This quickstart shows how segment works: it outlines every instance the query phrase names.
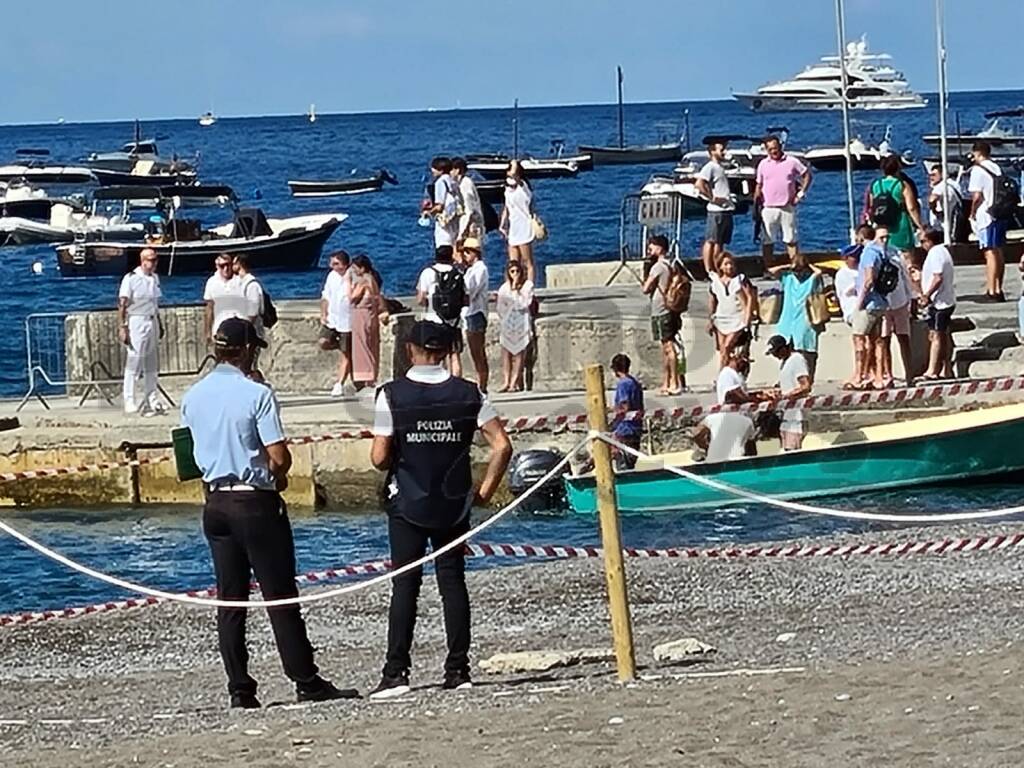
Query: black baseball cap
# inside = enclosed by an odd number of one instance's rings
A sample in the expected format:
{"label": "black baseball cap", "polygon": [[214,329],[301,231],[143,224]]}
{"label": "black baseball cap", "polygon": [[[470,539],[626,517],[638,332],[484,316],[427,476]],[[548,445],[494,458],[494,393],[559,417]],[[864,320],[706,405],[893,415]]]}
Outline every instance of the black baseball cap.
{"label": "black baseball cap", "polygon": [[789,341],[781,335],[776,334],[769,338],[767,343],[766,354],[771,356],[782,349],[789,347]]}
{"label": "black baseball cap", "polygon": [[445,325],[424,320],[420,320],[413,325],[406,340],[413,345],[429,351],[450,351],[453,340],[453,333],[451,328]]}
{"label": "black baseball cap", "polygon": [[249,321],[243,318],[227,318],[220,324],[214,336],[215,347],[223,349],[241,349],[253,346],[260,348],[267,348],[267,342],[259,336],[254,325]]}

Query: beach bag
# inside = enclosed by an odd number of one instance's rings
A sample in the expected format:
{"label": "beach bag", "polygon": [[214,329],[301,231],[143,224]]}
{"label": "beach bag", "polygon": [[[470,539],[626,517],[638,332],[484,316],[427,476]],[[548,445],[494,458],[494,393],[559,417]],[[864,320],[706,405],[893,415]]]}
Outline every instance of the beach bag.
{"label": "beach bag", "polygon": [[879,259],[877,271],[873,285],[873,289],[882,296],[886,296],[894,290],[899,283],[900,275],[900,270],[899,265],[887,255]]}
{"label": "beach bag", "polygon": [[989,208],[989,213],[993,219],[1001,221],[1011,219],[1020,203],[1020,189],[1016,180],[1007,174],[997,175],[983,165],[979,165],[979,167],[991,176],[993,180],[993,200]]}
{"label": "beach bag", "polygon": [[668,311],[678,314],[685,313],[688,309],[692,292],[692,283],[687,274],[681,268],[672,265],[668,285],[664,293],[664,305]]}
{"label": "beach bag", "polygon": [[813,326],[820,326],[826,324],[830,317],[828,298],[825,293],[819,292],[814,292],[808,298],[806,302],[806,309],[809,322]]}
{"label": "beach bag", "polygon": [[548,230],[546,225],[537,213],[532,214],[532,229],[534,241],[541,242],[548,238]]}
{"label": "beach bag", "polygon": [[762,293],[759,298],[759,314],[762,324],[771,325],[777,324],[781,316],[783,301],[783,293],[777,289],[773,289]]}
{"label": "beach bag", "polygon": [[870,210],[871,221],[877,226],[884,226],[890,228],[898,227],[904,211],[902,200],[897,200],[893,193],[895,186],[884,188],[879,179],[872,186],[872,200]]}
{"label": "beach bag", "polygon": [[454,322],[460,318],[462,309],[466,304],[467,297],[463,275],[455,268],[444,271],[433,268],[436,279],[436,285],[431,302],[432,308],[439,318],[447,322]]}

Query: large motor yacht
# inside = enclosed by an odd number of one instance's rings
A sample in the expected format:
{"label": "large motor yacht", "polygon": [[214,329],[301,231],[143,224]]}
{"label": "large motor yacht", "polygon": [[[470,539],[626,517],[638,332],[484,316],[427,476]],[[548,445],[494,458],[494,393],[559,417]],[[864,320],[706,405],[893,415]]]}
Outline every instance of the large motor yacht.
{"label": "large motor yacht", "polygon": [[[848,81],[847,93],[849,107],[855,109],[892,110],[924,107],[928,103],[925,99],[910,89],[904,74],[891,66],[891,57],[885,53],[875,54],[869,53],[866,39],[862,37],[859,41],[848,43],[845,57]],[[839,56],[824,56],[817,64],[810,66],[790,80],[765,85],[753,93],[734,93],[733,97],[756,112],[823,110],[841,109],[842,104],[842,80]]]}

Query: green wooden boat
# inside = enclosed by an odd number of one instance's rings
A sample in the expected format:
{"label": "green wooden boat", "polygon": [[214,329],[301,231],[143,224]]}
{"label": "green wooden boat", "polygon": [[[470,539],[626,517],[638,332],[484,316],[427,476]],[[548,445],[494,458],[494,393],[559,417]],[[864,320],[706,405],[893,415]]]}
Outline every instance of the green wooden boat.
{"label": "green wooden boat", "polygon": [[[675,511],[722,506],[743,501],[735,496],[699,484],[668,471],[664,466],[680,466],[691,472],[751,492],[789,500],[994,477],[1024,471],[1024,403],[918,419],[821,436],[807,435],[803,450],[710,463],[693,462],[689,453],[652,456],[641,460],[635,469],[617,474],[616,485],[619,508],[622,513]],[[596,514],[596,489],[593,474],[565,478],[569,506],[575,513]]]}

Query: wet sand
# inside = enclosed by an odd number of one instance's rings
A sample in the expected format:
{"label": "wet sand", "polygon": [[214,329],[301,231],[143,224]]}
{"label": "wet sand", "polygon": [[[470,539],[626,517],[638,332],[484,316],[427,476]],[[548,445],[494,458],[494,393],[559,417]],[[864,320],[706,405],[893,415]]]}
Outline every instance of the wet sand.
{"label": "wet sand", "polygon": [[[389,765],[443,766],[766,765],[1019,765],[1023,739],[1020,729],[1024,698],[1021,597],[1024,578],[1020,551],[932,556],[723,561],[628,561],[640,680],[621,687],[610,663],[573,667],[545,675],[476,676],[474,690],[455,694],[438,689],[443,648],[440,605],[431,579],[425,586],[414,654],[413,695],[389,703],[351,702],[294,706],[291,687],[280,672],[264,614],[255,610],[249,622],[253,664],[266,708],[255,713],[228,712],[211,612],[168,606],[0,630],[0,764],[7,766]],[[561,649],[610,645],[600,560],[532,564],[471,573],[476,660],[504,650]],[[386,590],[376,589],[308,610],[309,629],[325,676],[366,690],[375,683],[384,650]],[[656,666],[651,650],[656,643],[692,635],[719,648],[710,661],[688,666]],[[891,541],[1019,530],[1011,523],[1001,527],[902,530],[843,537],[843,541]]]}

